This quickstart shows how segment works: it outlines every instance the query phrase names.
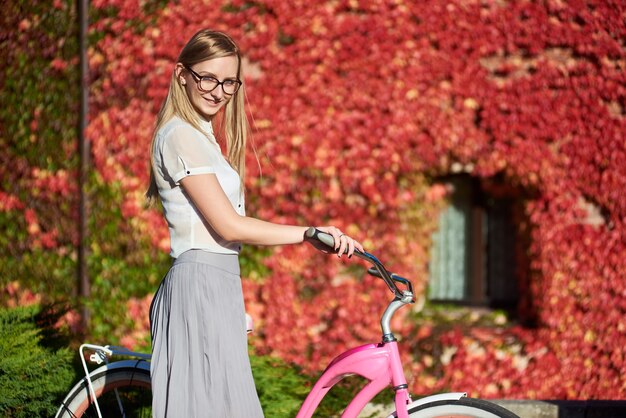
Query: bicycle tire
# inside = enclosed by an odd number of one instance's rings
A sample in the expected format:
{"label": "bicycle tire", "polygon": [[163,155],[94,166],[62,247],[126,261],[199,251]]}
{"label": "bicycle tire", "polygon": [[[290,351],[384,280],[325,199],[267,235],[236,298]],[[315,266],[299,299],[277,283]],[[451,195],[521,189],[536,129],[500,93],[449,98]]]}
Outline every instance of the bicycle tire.
{"label": "bicycle tire", "polygon": [[[99,407],[103,418],[116,417],[122,416],[114,389],[116,389],[122,401],[125,417],[151,417],[151,406],[152,396],[149,370],[139,361],[137,362],[129,362],[125,365],[112,367],[108,366],[103,366],[90,373],[93,388],[97,398]],[[86,418],[99,417],[89,391],[87,378],[83,378],[69,392],[57,413],[56,418]]]}
{"label": "bicycle tire", "polygon": [[445,400],[432,402],[409,409],[408,413],[410,418],[519,418],[517,415],[498,405],[481,399],[465,398],[461,398],[458,400]]}

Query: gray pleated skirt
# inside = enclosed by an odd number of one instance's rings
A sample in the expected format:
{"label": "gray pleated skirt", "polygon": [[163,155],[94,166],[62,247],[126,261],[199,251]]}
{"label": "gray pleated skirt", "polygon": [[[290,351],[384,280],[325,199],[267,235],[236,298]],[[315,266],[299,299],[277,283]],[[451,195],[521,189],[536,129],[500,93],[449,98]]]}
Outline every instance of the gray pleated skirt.
{"label": "gray pleated skirt", "polygon": [[249,362],[244,303],[239,270],[238,256],[211,253],[199,250],[189,250],[178,257],[165,277],[153,299],[150,312],[152,347],[151,375],[153,395],[153,417],[160,418],[193,417],[231,417],[252,418],[263,417]]}

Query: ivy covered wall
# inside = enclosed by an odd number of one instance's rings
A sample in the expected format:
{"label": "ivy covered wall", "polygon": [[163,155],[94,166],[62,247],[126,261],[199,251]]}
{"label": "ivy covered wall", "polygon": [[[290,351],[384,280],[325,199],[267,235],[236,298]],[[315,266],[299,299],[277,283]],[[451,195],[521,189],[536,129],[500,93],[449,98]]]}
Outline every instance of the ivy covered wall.
{"label": "ivy covered wall", "polygon": [[[91,267],[94,284],[93,307],[100,335],[110,332],[130,345],[145,338],[146,327],[126,314],[123,304],[145,319],[151,294],[167,267],[167,230],[158,210],[146,208],[142,195],[147,183],[147,149],[158,106],[165,94],[172,64],[180,48],[197,29],[210,27],[231,33],[245,52],[247,93],[259,168],[252,150],[249,155],[248,213],[269,220],[309,224],[334,223],[358,237],[397,272],[414,279],[421,294],[427,289],[430,240],[448,196],[433,180],[460,170],[476,178],[487,189],[517,195],[518,256],[525,261],[518,275],[523,293],[518,316],[530,320],[519,325],[450,327],[442,331],[430,319],[408,311],[395,328],[407,334],[405,360],[415,393],[454,388],[486,397],[555,398],[623,398],[625,394],[626,278],[623,261],[626,251],[625,85],[626,49],[625,5],[618,1],[393,1],[151,1],[91,1],[91,112],[88,133],[93,150]],[[3,91],[0,181],[1,283],[9,290],[21,286],[48,297],[71,293],[75,258],[76,187],[75,182],[76,53],[73,3],[56,0],[32,8],[11,0],[3,17]],[[243,259],[247,305],[260,327],[255,347],[315,371],[342,348],[379,337],[377,317],[388,297],[383,284],[358,272],[348,263],[322,256],[304,245],[266,250],[247,249]]]}

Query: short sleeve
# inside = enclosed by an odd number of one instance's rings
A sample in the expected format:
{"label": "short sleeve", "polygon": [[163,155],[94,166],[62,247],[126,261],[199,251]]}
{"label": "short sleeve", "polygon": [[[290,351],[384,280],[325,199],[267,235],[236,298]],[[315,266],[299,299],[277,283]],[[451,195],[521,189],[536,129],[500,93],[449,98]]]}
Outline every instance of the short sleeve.
{"label": "short sleeve", "polygon": [[180,180],[187,176],[192,175],[215,173],[215,168],[219,161],[219,155],[221,152],[217,143],[213,143],[196,129],[189,125],[179,125],[169,131],[163,139],[162,154],[162,161],[164,170],[171,177],[175,184],[179,184]]}

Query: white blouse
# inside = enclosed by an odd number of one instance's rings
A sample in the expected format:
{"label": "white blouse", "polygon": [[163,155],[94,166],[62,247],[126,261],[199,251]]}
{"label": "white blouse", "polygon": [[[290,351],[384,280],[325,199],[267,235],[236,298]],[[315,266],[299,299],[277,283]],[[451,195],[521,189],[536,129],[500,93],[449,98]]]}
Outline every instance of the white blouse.
{"label": "white blouse", "polygon": [[245,215],[244,199],[238,174],[225,159],[215,138],[210,122],[202,121],[201,126],[204,132],[200,132],[190,124],[175,116],[158,130],[154,143],[153,162],[154,173],[165,216],[169,229],[171,244],[171,256],[175,258],[189,249],[201,249],[211,252],[227,254],[238,254],[241,249],[240,243],[227,241],[221,238],[202,217],[180,185],[180,180],[187,176],[211,173],[215,174],[221,186],[236,212],[241,215]]}

